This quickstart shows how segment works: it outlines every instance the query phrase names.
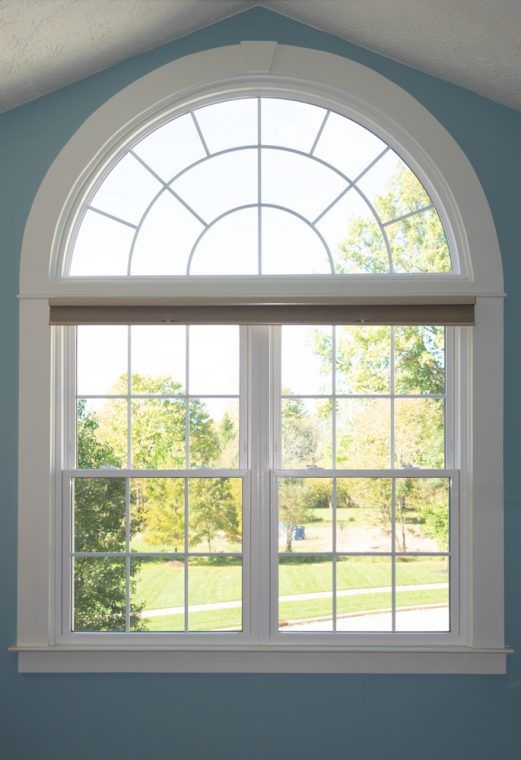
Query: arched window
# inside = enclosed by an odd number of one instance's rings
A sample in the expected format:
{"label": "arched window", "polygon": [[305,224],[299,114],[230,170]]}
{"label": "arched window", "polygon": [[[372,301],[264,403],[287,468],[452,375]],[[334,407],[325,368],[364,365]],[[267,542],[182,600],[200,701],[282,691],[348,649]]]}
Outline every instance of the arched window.
{"label": "arched window", "polygon": [[326,108],[299,101],[277,98],[244,98],[220,102],[192,110],[169,121],[138,140],[96,184],[80,212],[64,274],[73,277],[195,275],[262,275],[387,273],[447,273],[453,269],[443,226],[428,193],[412,170],[384,141],[358,123]]}
{"label": "arched window", "polygon": [[[382,671],[493,672],[505,667],[502,633],[500,400],[501,276],[497,243],[484,195],[465,157],[439,124],[408,95],[368,70],[335,56],[267,43],[244,43],[171,63],[118,94],[84,125],[60,154],[38,194],[27,228],[22,262],[19,648],[23,669]],[[48,509],[41,510],[41,493],[50,492]]]}

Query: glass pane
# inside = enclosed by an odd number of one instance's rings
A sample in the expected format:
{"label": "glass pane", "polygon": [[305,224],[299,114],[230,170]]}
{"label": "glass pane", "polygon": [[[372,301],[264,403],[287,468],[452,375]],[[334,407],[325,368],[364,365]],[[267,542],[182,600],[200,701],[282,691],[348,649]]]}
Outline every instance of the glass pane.
{"label": "glass pane", "polygon": [[211,153],[237,146],[252,145],[258,145],[258,128],[257,99],[238,99],[203,107],[194,112],[202,132],[209,151]]}
{"label": "glass pane", "polygon": [[449,480],[440,478],[433,479],[413,478],[396,480],[396,544],[398,551],[421,552],[444,552],[449,550]]}
{"label": "glass pane", "polygon": [[122,399],[80,399],[77,402],[76,432],[77,452],[77,467],[81,469],[109,467],[124,467],[127,463],[127,401]]}
{"label": "glass pane", "polygon": [[181,478],[135,478],[130,480],[130,550],[138,552],[170,552],[179,553],[184,551],[185,480]]}
{"label": "glass pane", "polygon": [[127,326],[77,326],[77,389],[78,395],[88,395],[127,394],[127,372],[128,330]]}
{"label": "glass pane", "polygon": [[346,557],[338,558],[336,567],[337,585],[337,631],[392,631],[392,559],[388,557],[369,557]]}
{"label": "glass pane", "polygon": [[330,399],[321,400],[296,398],[282,400],[281,407],[281,443],[282,447],[281,458],[283,468],[298,468],[314,466],[331,467],[332,463],[332,415]]}
{"label": "glass pane", "polygon": [[128,259],[135,232],[133,228],[108,218],[94,211],[87,210],[84,216],[75,241],[70,270],[70,276],[123,276],[127,274]]}
{"label": "glass pane", "polygon": [[346,186],[346,181],[332,170],[311,158],[282,150],[263,148],[261,157],[262,165],[262,202],[266,204],[275,204],[296,211],[310,221],[314,220],[338,195]]}
{"label": "glass pane", "polygon": [[445,391],[445,363],[444,346],[445,331],[444,327],[428,326],[393,327],[394,336],[395,392],[401,394],[442,395]]}
{"label": "glass pane", "polygon": [[196,246],[190,265],[190,274],[199,275],[257,274],[259,266],[258,225],[259,209],[255,207],[236,211],[222,218],[212,226],[209,227]]}
{"label": "glass pane", "polygon": [[242,552],[242,480],[238,478],[217,478],[193,478],[189,481],[188,496],[189,530],[189,549],[192,551],[212,553],[217,552]]}
{"label": "glass pane", "polygon": [[444,464],[444,399],[409,398],[395,400],[395,464],[396,468],[409,467],[442,468]]}
{"label": "glass pane", "polygon": [[131,631],[184,631],[184,560],[151,558],[136,558],[130,561],[131,575],[130,600],[134,613],[131,623]]}
{"label": "glass pane", "polygon": [[90,205],[95,208],[137,225],[150,202],[163,186],[133,155],[127,154],[114,167],[103,182],[91,201]]}
{"label": "glass pane", "polygon": [[281,326],[281,358],[282,368],[281,383],[283,395],[296,394],[304,395],[331,394],[332,390],[331,363],[332,329],[329,327]]}
{"label": "glass pane", "polygon": [[332,253],[335,265],[335,272],[344,274],[355,273],[387,273],[389,269],[389,258],[384,238],[375,215],[357,191],[353,187],[320,219],[316,226],[325,239]]}
{"label": "glass pane", "polygon": [[239,395],[239,328],[235,326],[220,326],[190,326],[189,331],[189,344],[190,395]]}
{"label": "glass pane", "polygon": [[147,213],[138,231],[132,252],[131,267],[131,275],[186,275],[189,255],[198,237],[204,228],[199,220],[169,192],[164,190]]}
{"label": "glass pane", "polygon": [[236,468],[239,464],[239,399],[232,399],[207,398],[203,399],[190,399],[190,467],[196,467],[201,466],[227,468]]}
{"label": "glass pane", "polygon": [[446,631],[450,630],[449,613],[449,557],[401,557],[396,559],[396,631]]}
{"label": "glass pane", "polygon": [[295,101],[272,98],[263,98],[261,102],[262,122],[262,144],[267,145],[274,145],[283,146],[306,152],[310,151],[314,143],[326,113],[325,109],[312,105]]}
{"label": "glass pane", "polygon": [[245,205],[258,203],[258,151],[246,149],[213,157],[190,169],[171,185],[173,190],[208,223],[224,212]]}
{"label": "glass pane", "polygon": [[279,629],[286,632],[307,631],[333,631],[332,608],[332,562],[331,557],[296,557],[281,556],[279,560]]}
{"label": "glass pane", "polygon": [[387,226],[386,230],[391,249],[394,271],[398,273],[410,273],[451,272],[450,256],[447,241],[439,218],[435,210],[429,210],[412,216]]}
{"label": "glass pane", "polygon": [[378,469],[390,467],[390,444],[391,438],[390,415],[390,399],[338,399],[337,404],[337,466],[349,469]]}
{"label": "glass pane", "polygon": [[280,479],[278,490],[278,518],[279,552],[332,552],[333,516],[333,488],[331,479],[314,479]]}
{"label": "glass pane", "polygon": [[337,327],[336,338],[336,389],[338,394],[390,394],[390,375],[391,331],[389,327],[353,327]]}
{"label": "glass pane", "polygon": [[392,490],[390,478],[346,478],[336,480],[337,516],[337,550],[341,552],[355,552],[390,551],[392,547]]}
{"label": "glass pane", "polygon": [[271,275],[276,274],[332,274],[332,268],[330,264],[326,247],[315,230],[299,217],[279,209],[262,207],[262,273]]}
{"label": "glass pane", "polygon": [[422,185],[414,174],[395,152],[389,149],[385,154],[364,176],[357,184],[364,194],[377,210],[382,222],[386,222],[430,205],[431,200]]}
{"label": "glass pane", "polygon": [[165,182],[170,181],[178,172],[206,155],[200,139],[191,116],[187,114],[171,121],[157,129],[138,143],[133,149]]}
{"label": "glass pane", "polygon": [[215,557],[190,557],[188,575],[189,621],[188,626],[190,631],[242,631],[242,559],[238,557]]}
{"label": "glass pane", "polygon": [[337,114],[331,112],[315,150],[316,155],[341,170],[352,180],[356,178],[385,147],[384,143],[372,133],[353,121]]}
{"label": "glass pane", "polygon": [[185,326],[169,325],[161,326],[132,326],[131,331],[131,338],[132,394],[180,394],[185,392],[186,376],[186,330]]}
{"label": "glass pane", "polygon": [[[85,558],[81,557],[73,559],[74,586],[73,631],[97,631],[124,632],[126,621],[126,601],[125,558]],[[135,620],[135,611],[131,609],[131,621]]]}
{"label": "glass pane", "polygon": [[186,434],[186,403],[184,399],[142,399],[132,401],[131,406],[132,418],[131,422],[132,452],[132,467],[147,469],[173,469],[186,467],[186,448],[185,444]]}
{"label": "glass pane", "polygon": [[124,478],[74,478],[73,483],[74,552],[114,552],[125,551],[126,543],[126,486]]}

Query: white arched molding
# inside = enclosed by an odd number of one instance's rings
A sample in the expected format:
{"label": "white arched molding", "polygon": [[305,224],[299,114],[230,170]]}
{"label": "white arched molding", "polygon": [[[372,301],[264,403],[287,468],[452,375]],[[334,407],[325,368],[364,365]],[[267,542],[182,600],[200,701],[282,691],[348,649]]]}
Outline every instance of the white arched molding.
{"label": "white arched molding", "polygon": [[[499,673],[505,670],[503,619],[502,376],[502,309],[503,283],[500,253],[493,220],[484,192],[468,159],[443,126],[408,93],[372,70],[347,59],[319,51],[267,42],[247,42],[190,55],[153,71],[116,94],[88,118],[56,157],[37,193],[27,223],[22,248],[20,286],[20,424],[18,634],[19,669],[23,671],[89,671],[404,672]],[[195,298],[236,296],[238,287],[242,296],[358,297],[401,296],[476,296],[476,328],[461,328],[457,341],[458,371],[455,376],[459,422],[462,507],[460,599],[461,623],[457,647],[408,646],[332,651],[270,651],[211,652],[150,649],[145,652],[77,649],[57,644],[57,616],[53,599],[54,578],[59,569],[54,551],[55,501],[60,475],[55,466],[56,438],[64,419],[55,387],[61,383],[59,364],[60,338],[48,326],[48,298],[59,298]],[[61,272],[75,215],[86,193],[131,140],[189,108],[251,92],[298,98],[334,109],[377,133],[408,162],[431,196],[444,225],[452,255],[458,259],[454,273],[442,275],[352,275],[339,278],[234,277],[209,290],[208,278],[62,278]]]}
{"label": "white arched molding", "polygon": [[[389,286],[394,294],[495,295],[503,294],[501,258],[494,224],[484,192],[468,159],[443,126],[414,98],[378,73],[348,59],[318,51],[266,42],[245,42],[237,45],[204,51],[170,63],[142,77],[111,98],[85,121],[54,160],[34,200],[24,236],[21,266],[20,291],[22,296],[93,295],[93,282],[84,277],[66,281],[61,278],[62,261],[67,252],[72,221],[83,198],[111,162],[125,150],[128,143],[189,108],[248,93],[300,98],[338,111],[378,134],[408,162],[428,190],[443,221],[456,270],[448,275],[351,275],[336,283],[313,281],[311,277],[291,278],[297,295],[315,294],[323,286],[327,296],[357,294],[389,294]],[[147,278],[131,277],[96,282],[96,295],[154,295],[200,295],[205,283],[199,276],[196,282],[177,277]],[[280,287],[287,296],[287,283],[281,278],[241,278],[242,293],[275,295]],[[237,277],[234,284],[223,287],[222,296],[232,295],[237,289]]]}

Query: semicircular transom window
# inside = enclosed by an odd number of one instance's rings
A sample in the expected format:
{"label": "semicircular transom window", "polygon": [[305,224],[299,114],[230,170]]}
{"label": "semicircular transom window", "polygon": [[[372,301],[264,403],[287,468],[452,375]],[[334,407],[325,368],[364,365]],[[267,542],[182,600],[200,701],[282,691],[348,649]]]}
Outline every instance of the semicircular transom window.
{"label": "semicircular transom window", "polygon": [[109,171],[80,214],[66,276],[269,275],[324,274],[444,273],[452,271],[450,252],[440,218],[427,191],[406,163],[380,138],[356,122],[327,109],[297,101],[277,98],[247,98],[224,101],[178,116],[141,139]]}

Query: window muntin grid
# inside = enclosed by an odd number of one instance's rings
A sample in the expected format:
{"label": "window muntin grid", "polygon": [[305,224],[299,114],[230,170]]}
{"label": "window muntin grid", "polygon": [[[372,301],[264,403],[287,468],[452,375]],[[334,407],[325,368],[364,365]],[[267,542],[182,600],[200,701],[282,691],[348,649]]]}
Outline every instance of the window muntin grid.
{"label": "window muntin grid", "polygon": [[403,273],[451,272],[451,260],[441,221],[423,185],[395,151],[359,124],[327,109],[296,101],[272,98],[247,98],[219,103],[194,110],[163,125],[133,146],[113,167],[80,212],[67,276],[216,275]]}
{"label": "window muntin grid", "polygon": [[[446,460],[452,461],[445,409],[448,401],[446,375],[447,341],[452,331],[437,327],[280,327],[280,370],[275,370],[280,406],[275,413],[277,468],[273,476],[272,581],[279,598],[272,601],[273,635],[340,633],[450,632],[456,630],[456,610],[453,604],[455,567],[451,567],[452,528],[456,515],[457,472],[447,469]],[[364,456],[342,456],[342,439],[347,423],[352,427],[358,448],[367,449]],[[350,420],[338,413],[339,405],[349,401],[366,406]],[[399,422],[409,419],[412,424],[405,435],[399,431]],[[440,408],[419,408],[413,406],[434,403]],[[373,456],[378,445],[385,450]],[[399,407],[410,402],[413,409]],[[375,403],[382,407],[372,414]]]}

